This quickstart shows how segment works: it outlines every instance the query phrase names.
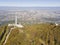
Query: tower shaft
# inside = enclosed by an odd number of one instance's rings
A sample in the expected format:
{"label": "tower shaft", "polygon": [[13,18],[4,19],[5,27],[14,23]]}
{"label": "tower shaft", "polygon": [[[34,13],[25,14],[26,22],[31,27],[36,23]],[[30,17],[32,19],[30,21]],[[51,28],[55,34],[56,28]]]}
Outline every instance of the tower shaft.
{"label": "tower shaft", "polygon": [[15,16],[15,24],[17,24],[17,16]]}

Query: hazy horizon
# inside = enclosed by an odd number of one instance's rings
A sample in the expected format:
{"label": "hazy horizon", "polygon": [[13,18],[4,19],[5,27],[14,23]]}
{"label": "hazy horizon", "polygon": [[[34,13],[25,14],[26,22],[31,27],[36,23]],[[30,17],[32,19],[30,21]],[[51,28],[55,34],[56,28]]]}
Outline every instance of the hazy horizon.
{"label": "hazy horizon", "polygon": [[9,6],[0,6],[0,10],[30,10],[28,9],[34,10],[38,10],[36,9],[41,10],[48,10],[46,9],[51,10],[60,10],[60,7],[21,7]]}

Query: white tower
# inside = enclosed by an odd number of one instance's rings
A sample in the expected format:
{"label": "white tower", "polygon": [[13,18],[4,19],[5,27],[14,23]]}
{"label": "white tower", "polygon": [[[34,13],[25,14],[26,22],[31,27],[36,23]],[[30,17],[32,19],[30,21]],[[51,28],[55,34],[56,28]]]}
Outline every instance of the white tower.
{"label": "white tower", "polygon": [[17,25],[17,16],[15,14],[15,25]]}
{"label": "white tower", "polygon": [[13,24],[8,24],[8,26],[13,26],[21,28],[24,26],[22,25],[17,23],[17,15],[15,15],[15,23]]}
{"label": "white tower", "polygon": [[18,27],[22,28],[23,26],[22,25],[17,23],[17,15],[15,15],[15,26]]}

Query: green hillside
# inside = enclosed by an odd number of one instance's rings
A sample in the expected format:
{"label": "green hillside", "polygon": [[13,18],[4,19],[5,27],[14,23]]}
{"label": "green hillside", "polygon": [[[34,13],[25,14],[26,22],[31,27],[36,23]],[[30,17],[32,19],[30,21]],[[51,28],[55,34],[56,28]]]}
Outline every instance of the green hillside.
{"label": "green hillside", "polygon": [[[0,45],[3,43],[5,36],[6,36],[7,26],[0,26]],[[4,37],[4,38],[3,39],[3,37]]]}
{"label": "green hillside", "polygon": [[[5,45],[60,45],[60,25],[56,26],[55,24],[45,23],[43,24],[37,24],[27,25],[27,24],[23,26],[25,27],[21,28],[14,28],[11,33]],[[10,30],[11,29],[7,28],[8,29]],[[7,31],[8,31],[9,30],[7,30]],[[3,36],[3,38],[4,38],[4,37]]]}

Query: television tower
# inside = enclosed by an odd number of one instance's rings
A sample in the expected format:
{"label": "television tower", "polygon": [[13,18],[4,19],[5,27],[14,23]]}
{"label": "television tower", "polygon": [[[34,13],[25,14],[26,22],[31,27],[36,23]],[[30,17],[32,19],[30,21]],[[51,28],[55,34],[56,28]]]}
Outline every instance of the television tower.
{"label": "television tower", "polygon": [[17,16],[15,14],[15,25],[17,25]]}

